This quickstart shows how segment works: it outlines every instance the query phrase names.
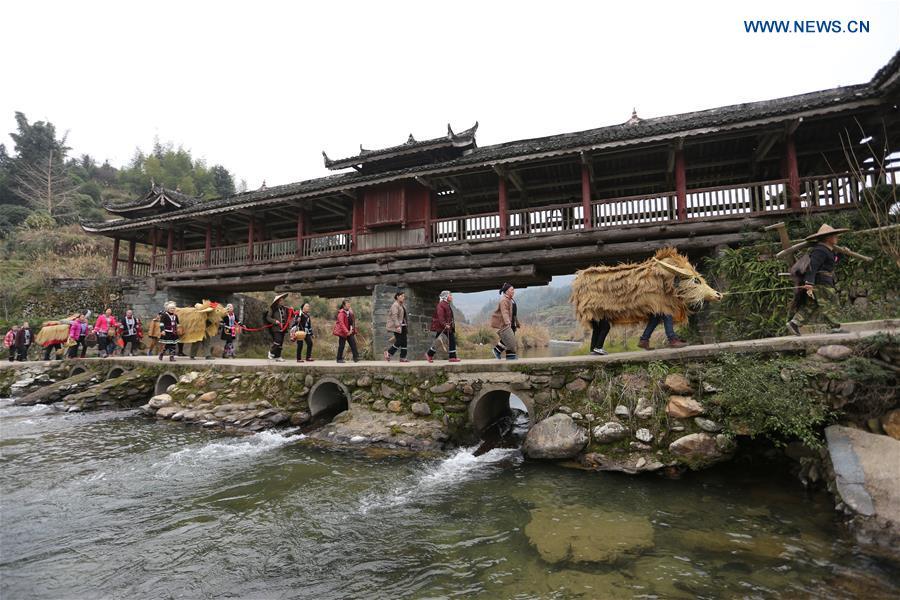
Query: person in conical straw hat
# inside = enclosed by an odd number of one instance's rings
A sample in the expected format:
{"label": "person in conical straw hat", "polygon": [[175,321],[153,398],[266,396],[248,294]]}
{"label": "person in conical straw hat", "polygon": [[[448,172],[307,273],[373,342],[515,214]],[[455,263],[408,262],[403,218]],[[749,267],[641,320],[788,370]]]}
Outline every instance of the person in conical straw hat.
{"label": "person in conical straw hat", "polygon": [[284,304],[284,299],[290,294],[286,293],[282,293],[275,296],[266,314],[265,318],[272,341],[272,345],[268,354],[269,359],[279,362],[283,362],[282,354],[283,344],[289,313],[288,309]]}
{"label": "person in conical straw hat", "polygon": [[813,244],[809,254],[809,266],[804,270],[802,284],[798,288],[794,303],[797,309],[794,315],[787,323],[788,330],[794,335],[800,335],[800,326],[818,316],[829,325],[831,333],[844,333],[837,318],[837,297],[835,289],[835,269],[839,260],[835,248],[839,235],[850,230],[845,228],[836,228],[824,223],[817,232],[803,239]]}

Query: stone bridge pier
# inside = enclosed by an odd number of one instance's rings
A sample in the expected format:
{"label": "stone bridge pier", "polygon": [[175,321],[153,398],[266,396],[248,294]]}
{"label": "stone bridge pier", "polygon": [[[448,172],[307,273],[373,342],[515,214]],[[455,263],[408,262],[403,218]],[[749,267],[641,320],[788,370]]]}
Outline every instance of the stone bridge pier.
{"label": "stone bridge pier", "polygon": [[[373,355],[377,360],[390,345],[392,336],[386,329],[389,310],[394,300],[394,294],[402,290],[406,295],[406,305],[408,316],[408,355],[411,360],[421,359],[430,346],[434,336],[430,329],[432,315],[439,300],[439,290],[402,282],[395,285],[375,285],[372,294],[372,344]],[[443,348],[438,345],[438,357],[447,358]]]}

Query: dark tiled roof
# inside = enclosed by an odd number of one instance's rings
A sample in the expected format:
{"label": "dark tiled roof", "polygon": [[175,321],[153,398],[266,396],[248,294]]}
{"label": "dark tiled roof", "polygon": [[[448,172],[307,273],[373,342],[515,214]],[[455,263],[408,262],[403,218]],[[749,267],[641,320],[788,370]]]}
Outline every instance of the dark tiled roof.
{"label": "dark tiled roof", "polygon": [[[203,202],[165,215],[168,219],[208,211],[219,212],[241,208],[258,203],[271,203],[287,196],[310,195],[362,186],[367,183],[409,178],[418,175],[447,173],[484,165],[571,153],[611,144],[636,144],[649,139],[674,137],[681,133],[693,133],[749,126],[758,121],[773,120],[807,112],[825,112],[843,109],[857,101],[876,100],[880,93],[874,83],[888,80],[900,67],[899,52],[869,83],[837,88],[776,99],[728,106],[649,119],[631,119],[626,123],[577,132],[509,142],[479,148],[450,161],[379,173],[345,173],[288,184]],[[122,221],[82,223],[86,230],[99,231],[117,228],[123,225]],[[156,217],[128,219],[127,224],[136,226],[153,221]]]}
{"label": "dark tiled roof", "polygon": [[189,196],[179,191],[167,189],[161,186],[152,185],[150,190],[144,197],[129,202],[110,204],[103,206],[108,211],[114,213],[127,212],[144,209],[149,209],[155,205],[160,205],[170,200],[178,208],[182,209],[194,206],[200,203],[201,199]]}
{"label": "dark tiled roof", "polygon": [[416,140],[411,133],[406,142],[402,144],[386,148],[375,150],[366,149],[360,146],[360,153],[355,156],[335,160],[331,160],[323,150],[323,155],[326,167],[332,170],[344,169],[370,162],[378,161],[445,148],[467,148],[476,146],[475,136],[478,126],[477,121],[473,127],[458,133],[454,133],[450,125],[447,125],[447,135],[426,140]]}

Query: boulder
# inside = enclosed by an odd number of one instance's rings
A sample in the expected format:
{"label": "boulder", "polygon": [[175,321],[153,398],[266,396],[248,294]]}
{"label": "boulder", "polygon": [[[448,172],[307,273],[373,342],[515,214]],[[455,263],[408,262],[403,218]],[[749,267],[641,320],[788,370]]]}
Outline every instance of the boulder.
{"label": "boulder", "polygon": [[292,414],[290,419],[291,425],[295,426],[299,426],[304,424],[310,421],[311,417],[309,413],[304,411],[296,412]]}
{"label": "boulder", "polygon": [[152,397],[148,404],[150,408],[157,409],[170,405],[173,401],[171,395],[163,393]]}
{"label": "boulder", "polygon": [[652,433],[646,428],[639,428],[635,433],[635,437],[640,441],[648,444],[653,441],[654,437]]}
{"label": "boulder", "polygon": [[414,402],[411,407],[413,414],[424,417],[429,416],[431,412],[430,408],[427,403],[421,402]]}
{"label": "boulder", "polygon": [[391,412],[398,413],[402,411],[402,403],[398,400],[393,400],[387,403],[387,410]]}
{"label": "boulder", "polygon": [[717,423],[711,420],[700,417],[695,417],[694,421],[697,426],[705,432],[714,433],[721,431],[722,427]]}
{"label": "boulder", "polygon": [[900,441],[900,409],[895,409],[886,413],[881,417],[880,421],[882,428],[886,434],[895,439]]}
{"label": "boulder", "polygon": [[214,391],[209,391],[204,393],[197,398],[197,402],[213,402],[217,400],[218,396],[218,392]]}
{"label": "boulder", "polygon": [[274,425],[279,425],[289,420],[289,415],[282,412],[278,412],[268,417],[268,421]]}
{"label": "boulder", "polygon": [[199,377],[199,373],[195,371],[192,371],[188,373],[183,375],[179,378],[179,383],[185,384],[189,384],[195,381]]}
{"label": "boulder", "polygon": [[564,562],[614,564],[634,557],[654,547],[654,533],[652,525],[647,517],[623,513],[619,511],[606,511],[585,506],[537,507],[531,511],[531,520],[525,528],[525,533],[531,545],[536,548],[542,560],[552,565]]}
{"label": "boulder", "polygon": [[181,412],[181,408],[177,406],[170,405],[166,405],[159,409],[156,413],[156,418],[170,418],[176,414],[176,413]]}
{"label": "boulder", "polygon": [[381,387],[381,396],[386,399],[390,399],[394,397],[397,393],[395,389],[388,385],[382,382]]}
{"label": "boulder", "polygon": [[629,435],[629,431],[623,424],[616,422],[608,422],[604,424],[594,427],[592,431],[594,440],[599,443],[610,443],[624,439]]}
{"label": "boulder", "polygon": [[581,378],[577,378],[566,385],[566,389],[572,392],[579,392],[585,390],[588,386],[588,382]]}
{"label": "boulder", "polygon": [[690,418],[701,414],[705,411],[702,405],[689,396],[671,395],[666,408],[667,415],[673,418]]}
{"label": "boulder", "polygon": [[816,354],[826,359],[833,361],[844,361],[852,355],[852,349],[843,345],[827,345],[821,347],[817,350]]}
{"label": "boulder", "polygon": [[368,387],[372,385],[373,379],[368,375],[361,375],[356,381],[357,387]]}
{"label": "boulder", "polygon": [[575,423],[571,417],[563,413],[557,413],[538,423],[529,430],[523,446],[523,451],[529,458],[554,459],[561,459],[574,457],[584,448],[588,439],[587,431]]}
{"label": "boulder", "polygon": [[664,386],[673,394],[686,396],[694,393],[694,389],[688,379],[683,375],[674,373],[666,376],[664,382]]}
{"label": "boulder", "polygon": [[631,413],[628,407],[622,404],[615,406],[614,414],[618,417],[627,419],[631,417]]}
{"label": "boulder", "polygon": [[439,395],[450,393],[456,389],[455,383],[450,382],[443,383],[432,386],[429,390],[432,394]]}
{"label": "boulder", "polygon": [[654,415],[655,409],[654,403],[643,396],[638,400],[634,413],[635,416],[640,419],[646,419],[650,418]]}
{"label": "boulder", "polygon": [[715,436],[705,432],[686,435],[676,440],[669,445],[669,450],[672,454],[681,458],[688,462],[700,465],[712,463],[726,457],[732,448],[725,435]]}
{"label": "boulder", "polygon": [[565,405],[559,405],[561,406],[557,407],[556,412],[567,414],[571,415],[572,411],[573,410],[569,407]]}
{"label": "boulder", "polygon": [[384,400],[379,399],[372,402],[372,409],[376,411],[383,412],[387,410],[387,406]]}

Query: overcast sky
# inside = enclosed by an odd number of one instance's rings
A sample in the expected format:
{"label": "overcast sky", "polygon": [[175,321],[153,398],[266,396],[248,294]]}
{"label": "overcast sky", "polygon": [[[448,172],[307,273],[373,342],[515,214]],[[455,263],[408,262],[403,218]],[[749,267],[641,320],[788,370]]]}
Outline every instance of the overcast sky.
{"label": "overcast sky", "polygon": [[[799,93],[866,81],[899,49],[900,2],[635,2],[501,1],[405,2],[216,2],[186,1],[56,3],[30,0],[0,5],[5,56],[0,94],[0,142],[12,145],[6,133],[14,129],[13,111],[23,111],[30,120],[49,120],[68,135],[73,150],[122,166],[138,147],[149,149],[155,137],[187,148],[210,163],[220,163],[255,189],[265,179],[269,186],[323,175],[322,149],[334,159],[357,153],[360,144],[372,149],[404,142],[410,132],[420,139],[444,134],[448,121],[459,131],[479,120],[478,143],[483,145],[625,122],[634,106],[643,118]],[[868,34],[747,34],[743,19],[866,19],[872,28]]]}

